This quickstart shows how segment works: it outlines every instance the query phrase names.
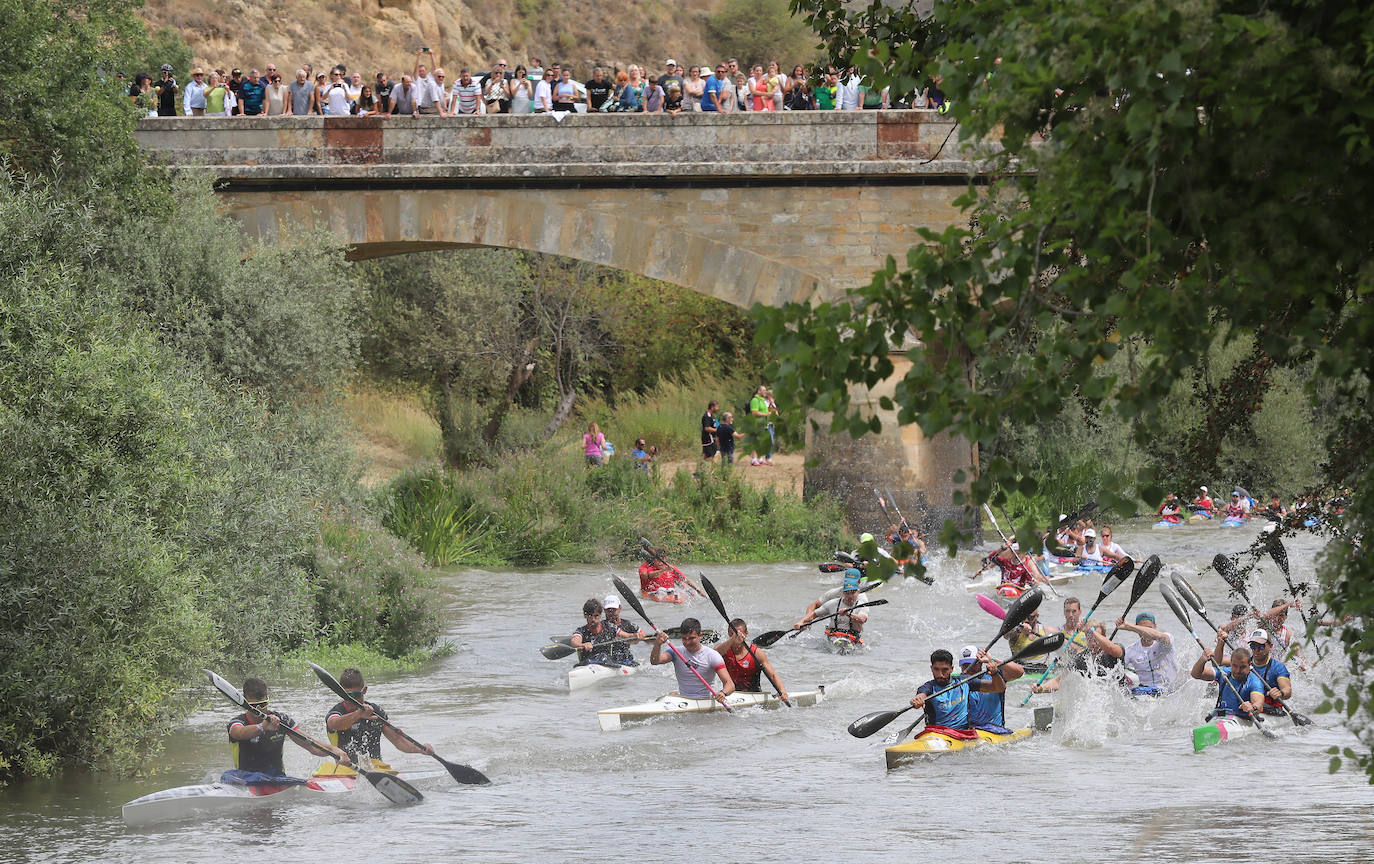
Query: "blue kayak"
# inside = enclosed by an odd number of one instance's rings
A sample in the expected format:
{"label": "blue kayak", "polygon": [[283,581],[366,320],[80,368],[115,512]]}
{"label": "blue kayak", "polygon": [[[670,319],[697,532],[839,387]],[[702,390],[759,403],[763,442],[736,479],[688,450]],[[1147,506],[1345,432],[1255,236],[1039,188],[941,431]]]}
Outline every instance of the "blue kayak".
{"label": "blue kayak", "polygon": [[1074,567],[1075,572],[1092,573],[1105,573],[1110,571],[1114,565],[1105,563],[1081,563]]}
{"label": "blue kayak", "polygon": [[1184,524],[1182,521],[1178,522],[1171,522],[1167,520],[1162,520],[1153,524],[1151,528],[1167,528],[1180,527]]}
{"label": "blue kayak", "polygon": [[1242,519],[1228,518],[1221,523],[1223,527],[1241,527],[1246,524],[1246,520]]}

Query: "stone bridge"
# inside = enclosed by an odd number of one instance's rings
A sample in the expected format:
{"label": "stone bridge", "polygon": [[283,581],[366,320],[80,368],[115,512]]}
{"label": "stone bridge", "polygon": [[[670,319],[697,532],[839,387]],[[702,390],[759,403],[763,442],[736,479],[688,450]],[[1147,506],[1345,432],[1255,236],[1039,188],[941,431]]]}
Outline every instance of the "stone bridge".
{"label": "stone bridge", "polygon": [[[866,283],[890,255],[901,261],[922,227],[941,229],[962,217],[952,203],[976,171],[953,123],[929,111],[833,112],[738,114],[407,117],[158,118],[139,121],[138,140],[152,158],[213,175],[222,205],[251,240],[263,242],[322,223],[360,258],[448,248],[499,247],[562,255],[667,281],[742,306],[840,298],[846,289]],[[854,395],[886,419],[884,433],[857,441],[822,434],[808,436],[807,494],[824,489],[840,496],[857,531],[882,523],[872,487],[889,486],[906,514],[921,510],[929,527],[951,513],[952,475],[977,461],[971,446],[959,439],[926,440],[914,426],[902,429],[876,403],[880,391]]]}

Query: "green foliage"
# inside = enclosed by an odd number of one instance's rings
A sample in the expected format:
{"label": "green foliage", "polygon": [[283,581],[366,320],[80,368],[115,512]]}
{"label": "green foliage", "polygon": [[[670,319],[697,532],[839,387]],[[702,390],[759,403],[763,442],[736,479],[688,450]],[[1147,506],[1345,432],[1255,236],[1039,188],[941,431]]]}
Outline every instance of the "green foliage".
{"label": "green foliage", "polygon": [[[1153,505],[1167,485],[1232,469],[1218,430],[1250,430],[1270,393],[1280,400],[1308,375],[1320,383],[1304,393],[1314,408],[1335,405],[1322,473],[1328,488],[1354,487],[1343,536],[1360,537],[1374,508],[1374,435],[1367,387],[1374,365],[1370,272],[1374,96],[1366,6],[1332,3],[1263,8],[1217,0],[1124,7],[1015,0],[937,5],[927,20],[877,2],[853,13],[839,0],[792,0],[824,33],[834,54],[858,59],[868,76],[901,92],[939,73],[965,141],[998,140],[984,167],[993,181],[962,196],[971,226],[921,232],[926,244],[889,264],[841,303],[758,311],[760,338],[778,345],[780,402],[834,412],[834,428],[862,433],[871,423],[847,401],[851,384],[873,385],[894,373],[890,356],[912,332],[940,340],[936,352],[917,348],[892,400],[901,423],[917,423],[927,436],[944,430],[990,447],[1006,424],[1030,426],[1056,417],[1071,399],[1097,414],[1110,411],[1131,424],[1133,445],[1143,448],[1177,431],[1178,458],[1136,474],[1104,476],[1101,500],[1125,508],[1137,492]],[[1335,553],[1322,570],[1327,599],[1338,614],[1368,615],[1374,602],[1374,559]],[[1176,388],[1206,367],[1220,332],[1245,359],[1199,391],[1205,416],[1193,428],[1171,429]],[[1374,637],[1351,625],[1341,635],[1365,699],[1373,698]],[[990,459],[970,490],[976,502],[1024,483],[1022,464]],[[1275,424],[1275,441],[1299,441],[1305,433]],[[1124,353],[1124,367],[1103,376],[1098,368]],[[1271,478],[1300,475],[1296,463]],[[1374,757],[1360,757],[1374,777]]]}
{"label": "green foliage", "polygon": [[609,440],[617,446],[618,452],[628,454],[634,441],[642,436],[649,445],[658,446],[660,458],[691,458],[700,455],[700,419],[709,401],[717,400],[728,410],[734,402],[744,402],[757,385],[754,381],[736,378],[722,379],[688,372],[677,379],[665,379],[641,393],[623,393],[614,402],[602,397],[589,398],[582,403],[579,413],[589,421],[596,421]]}
{"label": "green foliage", "polygon": [[722,467],[679,472],[665,484],[657,474],[636,470],[623,456],[615,455],[605,467],[588,470],[572,447],[558,453],[540,452],[513,456],[494,468],[455,472],[433,470],[403,475],[385,492],[387,525],[410,541],[444,551],[456,550],[449,563],[537,566],[563,561],[598,561],[633,557],[634,537],[650,536],[680,557],[714,561],[775,561],[813,558],[828,553],[842,543],[843,515],[838,503],[824,497],[806,504],[790,493],[754,490],[737,471]]}
{"label": "green foliage", "polygon": [[705,20],[711,47],[721,56],[737,57],[744,64],[766,66],[770,60],[775,60],[789,71],[793,64],[810,60],[816,53],[816,35],[802,20],[793,16],[789,10],[787,0],[723,0]]}
{"label": "green foliage", "polygon": [[[283,676],[300,676],[304,682],[310,673],[302,671],[308,663],[314,663],[330,670],[341,670],[347,668],[358,668],[369,681],[376,676],[397,675],[416,672],[428,661],[448,653],[451,649],[448,645],[432,650],[417,651],[396,657],[389,656],[357,643],[337,644],[317,644],[297,649],[280,656],[278,667]],[[315,679],[311,675],[308,680],[312,684]]]}

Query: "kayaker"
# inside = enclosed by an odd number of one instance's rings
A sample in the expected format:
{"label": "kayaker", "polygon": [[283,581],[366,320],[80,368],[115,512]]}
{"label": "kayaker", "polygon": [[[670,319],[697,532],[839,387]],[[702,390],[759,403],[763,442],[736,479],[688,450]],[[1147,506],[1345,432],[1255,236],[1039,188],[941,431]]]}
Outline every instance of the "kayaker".
{"label": "kayaker", "polygon": [[1279,522],[1289,515],[1289,511],[1282,505],[1280,496],[1276,494],[1271,496],[1270,504],[1259,512],[1267,519],[1274,522]]}
{"label": "kayaker", "polygon": [[665,651],[663,646],[669,642],[666,632],[659,631],[653,644],[650,659],[651,665],[673,664],[678,687],[676,694],[691,699],[712,699],[710,691],[700,678],[709,683],[713,676],[719,679],[721,687],[717,698],[724,704],[724,698],[735,691],[735,686],[725,666],[724,660],[718,652],[702,643],[700,621],[690,617],[682,621],[679,630],[682,641],[681,648]]}
{"label": "kayaker", "polygon": [[399,751],[434,756],[434,749],[429,743],[418,748],[400,735],[399,731],[381,723],[389,717],[381,706],[364,701],[364,697],[368,689],[360,671],[355,668],[346,668],[339,677],[339,683],[349,695],[366,707],[358,709],[346,700],[338,702],[327,715],[325,723],[331,743],[344,751],[356,765],[362,756],[370,758],[376,770],[386,770],[390,767],[381,762],[381,738],[383,734]]}
{"label": "kayaker", "polygon": [[[1104,674],[1103,670],[1116,666],[1119,658],[1108,651],[1110,646],[1116,645],[1107,639],[1105,625],[1099,622],[1086,622],[1081,620],[1081,604],[1077,597],[1066,597],[1063,604],[1065,621],[1062,631],[1068,640],[1065,644],[1070,656],[1064,666],[1085,675],[1095,676]],[[1060,677],[1055,677],[1031,686],[1032,693],[1043,693],[1056,692],[1060,687]]]}
{"label": "kayaker", "polygon": [[[631,639],[642,642],[645,638],[638,625],[622,620],[620,616],[621,608],[620,599],[615,595],[608,595],[602,602],[605,627],[614,633],[616,639]],[[613,663],[629,665],[638,665],[628,643],[616,642],[611,645],[611,659]]]}
{"label": "kayaker", "polygon": [[1072,558],[1076,551],[1076,544],[1072,542],[1070,535],[1071,528],[1068,515],[1061,513],[1057,522],[1044,535],[1045,555],[1063,559]]}
{"label": "kayaker", "polygon": [[861,583],[861,574],[857,568],[848,568],[845,574],[840,596],[826,601],[808,612],[794,626],[798,628],[805,628],[817,619],[839,614],[826,629],[852,635],[857,639],[860,635],[868,617],[866,612],[846,612],[855,606],[868,601],[866,594],[860,591]]}
{"label": "kayaker", "polygon": [[[234,768],[243,775],[258,774],[273,778],[286,776],[283,761],[283,744],[288,736],[283,728],[299,729],[298,724],[288,715],[280,711],[268,710],[268,687],[261,678],[251,677],[245,680],[241,692],[251,710],[235,716],[226,726]],[[318,748],[293,738],[302,748],[316,756],[336,758],[341,764],[348,765],[352,762],[347,753],[335,746]]]}
{"label": "kayaker", "polygon": [[586,623],[575,630],[571,638],[571,646],[578,650],[580,658],[579,665],[590,663],[612,664],[612,645],[608,644],[617,636],[614,629],[606,627],[603,619],[604,611],[602,604],[593,597],[584,603],[583,612]]}
{"label": "kayaker", "polygon": [[[909,702],[914,708],[925,711],[926,727],[922,734],[935,731],[962,739],[974,738],[977,734],[969,730],[969,696],[970,692],[1000,693],[1005,691],[1006,683],[1002,678],[994,676],[986,683],[977,678],[966,680],[946,693],[930,698],[937,692],[953,684],[954,657],[948,650],[938,649],[929,656],[932,679],[917,687],[917,695]],[[996,664],[985,652],[977,651],[975,655],[989,669]]]}
{"label": "kayaker", "polygon": [[1105,632],[1105,627],[1098,623],[1081,621],[1082,612],[1081,603],[1076,596],[1065,597],[1063,602],[1064,624],[1061,629],[1069,640],[1065,646],[1071,654],[1076,655],[1088,649],[1088,640],[1084,631],[1088,629],[1099,629]]}
{"label": "kayaker", "polygon": [[[924,558],[927,553],[927,547],[919,533],[904,521],[889,530],[888,539],[889,543],[894,546],[898,543],[904,542],[913,546],[917,553],[913,558]],[[905,563],[904,560],[898,563]]]}
{"label": "kayaker", "polygon": [[[1039,610],[1037,609],[1031,612],[1017,628],[1007,635],[1007,642],[1013,653],[1017,653],[1023,648],[1039,638],[1056,632],[1053,627],[1041,623]],[[1026,656],[1026,660],[1042,661],[1048,654]]]}
{"label": "kayaker", "polygon": [[1226,508],[1226,518],[1232,520],[1242,520],[1248,518],[1250,509],[1246,500],[1242,498],[1238,491],[1231,492],[1231,501]]}
{"label": "kayaker", "polygon": [[1213,499],[1211,499],[1208,488],[1204,485],[1199,487],[1199,493],[1193,500],[1191,504],[1194,514],[1206,518],[1211,518],[1215,505]]}
{"label": "kayaker", "polygon": [[1001,574],[1000,580],[1002,585],[1012,585],[1022,590],[1030,588],[1034,583],[1038,574],[1034,573],[1025,565],[1024,558],[1020,555],[1018,542],[1013,540],[1000,546],[992,553],[984,559],[984,565],[974,574],[974,578],[990,565],[998,566]]}
{"label": "kayaker", "polygon": [[1125,647],[1108,641],[1103,650],[1120,660],[1125,668],[1137,676],[1137,687],[1148,691],[1152,689],[1161,694],[1172,692],[1178,677],[1177,659],[1170,634],[1158,629],[1155,617],[1151,612],[1143,611],[1137,614],[1133,624],[1119,617],[1116,622],[1116,629],[1135,633],[1140,639],[1135,643]]}
{"label": "kayaker", "polygon": [[1162,521],[1173,523],[1178,523],[1182,521],[1181,510],[1181,506],[1174,493],[1167,493],[1165,499],[1161,504],[1157,511]]}
{"label": "kayaker", "polygon": [[1096,531],[1088,527],[1083,534],[1083,543],[1078,547],[1075,564],[1103,564],[1103,552],[1101,547],[1098,543]]}
{"label": "kayaker", "polygon": [[1287,649],[1293,643],[1293,632],[1286,624],[1288,613],[1291,608],[1302,609],[1299,597],[1289,600],[1278,598],[1273,601],[1270,609],[1262,614],[1255,612],[1261,624],[1272,636],[1272,645],[1281,652]]}
{"label": "kayaker", "polygon": [[677,602],[679,598],[679,585],[683,583],[696,590],[698,594],[704,594],[699,587],[677,568],[657,556],[645,551],[643,553],[645,561],[639,567],[637,572],[640,580],[641,596],[664,602]]}
{"label": "kayaker", "polygon": [[981,686],[988,686],[994,677],[1001,678],[1004,684],[1002,691],[980,690],[970,692],[968,696],[968,727],[1006,735],[1010,732],[1005,726],[1005,685],[1025,675],[1025,669],[1017,663],[1008,662],[1002,663],[990,658],[986,667],[980,658],[977,646],[969,645],[961,649],[959,660],[961,674],[977,680]]}
{"label": "kayaker", "polygon": [[[1275,715],[1286,714],[1278,700],[1289,700],[1293,695],[1290,672],[1283,662],[1272,656],[1272,645],[1269,633],[1262,628],[1256,628],[1247,636],[1247,645],[1251,654],[1251,668],[1264,685],[1264,697],[1263,709],[1266,714]],[[1214,652],[1218,657],[1224,652],[1226,631],[1223,627],[1218,633],[1217,647]],[[1223,666],[1229,662],[1229,658],[1222,661]]]}
{"label": "kayaker", "polygon": [[1251,666],[1251,653],[1247,647],[1239,647],[1232,652],[1228,666],[1223,666],[1222,681],[1210,663],[1215,653],[1209,649],[1202,653],[1192,667],[1191,674],[1194,679],[1205,681],[1219,680],[1217,704],[1210,714],[1208,719],[1223,716],[1234,716],[1246,718],[1263,711],[1264,701],[1264,683],[1254,672]]}
{"label": "kayaker", "polygon": [[739,617],[729,622],[729,637],[723,645],[721,652],[725,667],[738,692],[762,692],[762,673],[766,671],[779,688],[781,700],[789,700],[785,685],[774,668],[764,648],[748,645],[748,630],[746,622]]}
{"label": "kayaker", "polygon": [[1123,548],[1113,540],[1113,531],[1110,526],[1104,525],[1101,530],[1101,537],[1100,544],[1104,563],[1115,563],[1129,557]]}

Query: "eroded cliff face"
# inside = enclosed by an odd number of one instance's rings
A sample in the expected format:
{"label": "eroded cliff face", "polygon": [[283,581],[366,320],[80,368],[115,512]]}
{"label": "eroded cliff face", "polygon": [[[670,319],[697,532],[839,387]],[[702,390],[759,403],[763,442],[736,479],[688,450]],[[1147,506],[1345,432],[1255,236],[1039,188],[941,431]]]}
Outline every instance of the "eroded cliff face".
{"label": "eroded cliff face", "polygon": [[671,57],[686,65],[715,63],[716,59],[706,45],[704,20],[712,5],[708,2],[687,3],[678,8],[661,0],[595,2],[588,0],[273,0],[149,0],[143,14],[153,27],[170,26],[191,46],[197,63],[210,67],[260,69],[270,62],[287,78],[305,62],[320,71],[340,62],[367,78],[384,69],[394,77],[413,68],[417,48],[428,47],[453,77],[462,66],[484,72],[499,57],[513,66],[538,56],[546,66],[553,62],[573,63],[576,77],[587,78],[593,65],[620,68],[634,61],[659,74],[664,60]]}

